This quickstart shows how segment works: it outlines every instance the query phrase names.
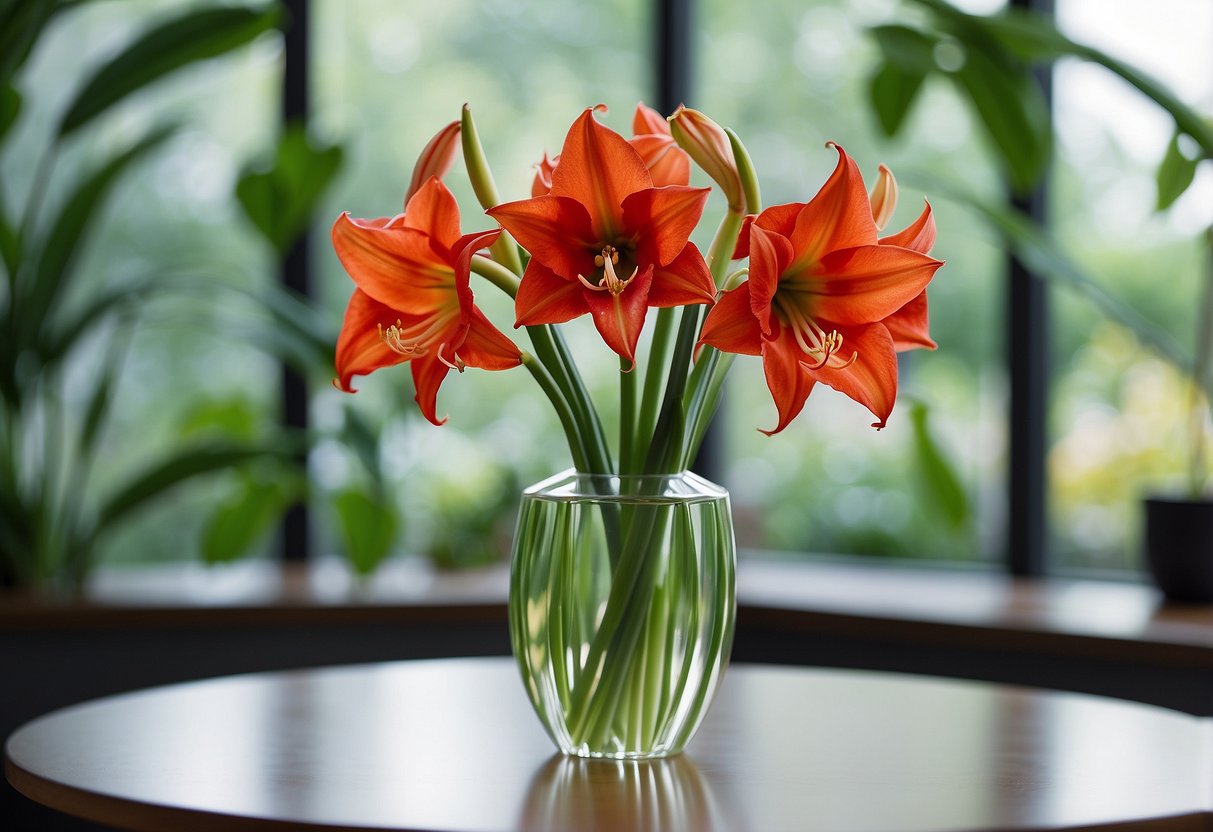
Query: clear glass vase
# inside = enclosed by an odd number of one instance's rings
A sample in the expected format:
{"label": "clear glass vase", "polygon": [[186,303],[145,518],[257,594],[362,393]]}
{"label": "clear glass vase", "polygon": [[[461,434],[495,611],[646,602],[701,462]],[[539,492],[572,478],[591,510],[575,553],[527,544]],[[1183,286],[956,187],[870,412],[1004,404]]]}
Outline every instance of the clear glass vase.
{"label": "clear glass vase", "polygon": [[689,472],[666,476],[618,476],[583,474],[569,470],[527,489],[522,495],[512,563],[509,611],[513,650],[532,704],[553,741],[565,754],[623,759],[660,757],[680,752],[702,721],[729,658],[735,618],[735,547],[727,491]]}

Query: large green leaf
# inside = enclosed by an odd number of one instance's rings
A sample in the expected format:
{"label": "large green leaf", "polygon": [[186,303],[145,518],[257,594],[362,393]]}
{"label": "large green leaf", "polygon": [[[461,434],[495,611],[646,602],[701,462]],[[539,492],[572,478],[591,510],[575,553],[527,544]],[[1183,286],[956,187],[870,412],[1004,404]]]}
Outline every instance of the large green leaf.
{"label": "large green leaf", "polygon": [[190,11],[152,28],[98,70],[77,94],[63,116],[59,129],[60,137],[71,134],[126,96],[178,69],[200,60],[218,56],[245,44],[277,24],[280,17],[276,9],[264,11],[236,7],[232,8],[213,8]]}
{"label": "large green leaf", "polygon": [[281,490],[276,484],[247,479],[232,497],[219,506],[207,523],[202,538],[202,558],[209,563],[217,563],[235,560],[248,555],[256,544],[266,536],[283,508],[283,498]]}
{"label": "large green leaf", "polygon": [[916,466],[924,484],[924,494],[929,502],[953,530],[960,529],[967,525],[971,516],[971,508],[967,494],[955,469],[936,441],[929,427],[929,407],[921,401],[914,401],[911,406],[910,418],[913,432]]}
{"label": "large green leaf", "polygon": [[33,281],[17,287],[17,323],[23,343],[30,344],[42,332],[46,319],[57,299],[66,288],[72,266],[86,232],[95,226],[94,217],[113,184],[125,170],[165,140],[173,128],[163,128],[153,132],[124,152],[113,158],[78,185],[68,198],[41,246]]}
{"label": "large green leaf", "polygon": [[6,0],[0,4],[0,84],[9,82],[28,57],[34,45],[48,22],[63,4],[54,0]]}
{"label": "large green leaf", "polygon": [[908,26],[890,24],[873,27],[870,31],[881,50],[887,62],[908,73],[925,75],[936,68],[934,52],[938,39]]}
{"label": "large green leaf", "polygon": [[271,169],[245,172],[237,183],[236,194],[246,214],[254,225],[281,256],[285,255],[309,224],[319,199],[338,173],[343,160],[342,148],[336,145],[318,146],[311,143],[303,126],[288,125],[277,147],[274,165]]}
{"label": "large green leaf", "polygon": [[1020,193],[1027,193],[1042,176],[1051,151],[1051,123],[1047,104],[1040,89],[1026,68],[1012,70],[984,50],[969,46],[965,51],[964,63],[951,76],[966,95],[1005,163],[1013,187]]}
{"label": "large green leaf", "polygon": [[11,85],[2,85],[0,89],[0,141],[2,141],[16,122],[22,108],[22,98],[18,91]]}
{"label": "large green leaf", "polygon": [[397,532],[397,518],[393,507],[385,501],[359,489],[348,489],[334,496],[332,503],[337,514],[347,557],[355,570],[362,575],[371,573],[390,552]]}
{"label": "large green leaf", "polygon": [[905,70],[892,62],[886,60],[871,79],[869,90],[869,99],[885,136],[894,137],[901,128],[926,78],[926,73]]}
{"label": "large green leaf", "polygon": [[99,534],[132,512],[178,485],[197,476],[237,467],[268,456],[285,458],[292,449],[282,444],[256,446],[216,442],[180,450],[165,459],[156,462],[132,477],[101,505],[96,527]]}
{"label": "large green leaf", "polygon": [[1194,179],[1199,159],[1187,157],[1183,152],[1181,144],[1181,135],[1176,133],[1169,144],[1156,175],[1157,191],[1156,209],[1160,211],[1167,209],[1186,191]]}

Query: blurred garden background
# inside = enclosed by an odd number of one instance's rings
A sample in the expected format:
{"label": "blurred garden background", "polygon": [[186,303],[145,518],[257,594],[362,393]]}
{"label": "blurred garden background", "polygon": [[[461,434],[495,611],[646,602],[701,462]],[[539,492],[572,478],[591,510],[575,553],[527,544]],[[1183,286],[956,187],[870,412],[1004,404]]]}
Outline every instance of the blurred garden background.
{"label": "blurred garden background", "polygon": [[[242,177],[272,165],[279,136],[283,39],[275,30],[141,90],[88,125],[87,139],[64,144],[47,183],[38,174],[49,135],[91,71],[156,22],[214,3],[113,0],[73,4],[52,18],[12,82],[22,104],[0,160],[6,215],[19,218],[32,190],[54,207],[76,176],[168,119],[184,125],[117,182],[76,263],[80,296],[145,275],[164,282],[131,315],[89,334],[62,374],[61,407],[69,414],[87,411],[92,380],[114,368],[109,420],[90,458],[88,501],[184,446],[213,437],[254,443],[278,436],[280,366],[292,325],[331,343],[352,287],[328,245],[328,227],[341,211],[372,218],[397,213],[418,151],[468,101],[504,198],[525,198],[541,152],[557,152],[568,124],[587,104],[607,103],[606,123],[627,134],[636,101],[654,102],[653,9],[644,0],[446,0],[311,0],[311,152],[334,170],[315,211],[313,299],[303,310],[264,302],[278,272],[278,256],[235,195]],[[737,361],[719,422],[720,481],[732,491],[740,547],[802,557],[852,555],[1000,567],[1007,526],[1008,412],[1005,245],[978,212],[949,196],[960,189],[990,203],[1006,202],[1005,175],[978,111],[943,78],[928,77],[895,137],[888,137],[868,91],[886,56],[870,29],[887,23],[929,24],[920,4],[890,0],[775,0],[757,5],[701,0],[694,15],[692,105],[737,131],[752,152],[768,205],[810,198],[835,164],[826,141],[842,143],[872,181],[881,162],[900,176],[902,199],[890,229],[903,228],[930,198],[940,227],[934,254],[948,262],[930,288],[931,329],[940,349],[903,356],[901,397],[886,430],[874,432],[862,407],[819,386],[800,420],[772,439],[755,430],[775,423],[757,359]],[[333,390],[314,356],[309,370],[313,424],[305,478],[279,459],[259,458],[169,488],[96,540],[96,562],[112,564],[272,556],[280,510],[298,498],[310,505],[315,555],[346,554],[368,569],[384,554],[422,554],[447,567],[506,557],[519,488],[569,465],[558,425],[527,374],[467,372],[443,386],[438,405],[450,422],[435,429],[418,415],[404,368],[361,379],[354,397]],[[1136,575],[1139,565],[1139,499],[1149,491],[1183,488],[1190,390],[1182,374],[1079,292],[1055,282],[1048,288],[1050,369],[1046,467],[1051,571]],[[1213,221],[1213,167],[1197,167],[1193,184],[1165,211],[1156,211],[1156,172],[1176,129],[1169,116],[1114,74],[1089,62],[1063,58],[1053,72],[1053,157],[1047,173],[1047,224],[1068,255],[1108,293],[1190,349],[1207,255],[1201,237]],[[1055,0],[1055,21],[1063,33],[1142,69],[1207,118],[1213,106],[1213,4],[1199,0]],[[584,374],[604,402],[614,390],[617,363],[584,320],[573,323],[573,345]],[[448,178],[469,230],[488,227],[458,166]],[[513,321],[507,300],[483,284],[477,299],[504,330]],[[955,4],[974,14],[998,14],[1002,2],[967,0]]]}

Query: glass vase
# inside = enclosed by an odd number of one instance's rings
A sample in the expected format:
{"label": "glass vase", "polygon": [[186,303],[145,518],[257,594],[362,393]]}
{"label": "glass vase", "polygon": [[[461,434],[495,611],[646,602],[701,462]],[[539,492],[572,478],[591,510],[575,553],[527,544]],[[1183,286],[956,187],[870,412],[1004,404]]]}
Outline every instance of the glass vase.
{"label": "glass vase", "polygon": [[630,759],[661,757],[681,752],[702,720],[729,659],[735,618],[735,547],[727,491],[691,473],[662,476],[582,474],[569,470],[523,491],[512,561],[509,611],[512,645],[527,693],[544,727],[562,752],[576,756]]}

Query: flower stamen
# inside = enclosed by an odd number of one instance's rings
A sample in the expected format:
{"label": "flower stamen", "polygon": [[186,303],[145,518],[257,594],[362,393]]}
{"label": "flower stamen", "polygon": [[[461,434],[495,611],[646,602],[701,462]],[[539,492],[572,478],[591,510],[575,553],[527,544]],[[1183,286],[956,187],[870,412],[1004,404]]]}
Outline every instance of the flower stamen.
{"label": "flower stamen", "polygon": [[593,291],[608,291],[617,297],[635,278],[639,271],[639,266],[635,267],[631,275],[626,279],[620,279],[616,273],[614,267],[619,261],[619,252],[612,246],[608,245],[603,248],[601,254],[595,256],[594,260],[595,266],[603,268],[603,275],[598,285],[593,284],[581,274],[577,275],[578,280],[587,288]]}
{"label": "flower stamen", "polygon": [[447,359],[443,356],[443,352],[447,346],[445,342],[439,346],[435,357],[443,364],[448,367],[461,373],[465,370],[466,366],[465,362],[458,356],[457,352],[453,354],[453,362]]}
{"label": "flower stamen", "polygon": [[775,299],[776,306],[789,327],[798,346],[813,361],[801,361],[801,365],[810,370],[819,370],[829,365],[831,369],[844,369],[854,364],[858,357],[857,351],[845,361],[838,356],[843,344],[843,335],[836,330],[827,333],[814,320],[793,304],[783,300],[777,295]]}

